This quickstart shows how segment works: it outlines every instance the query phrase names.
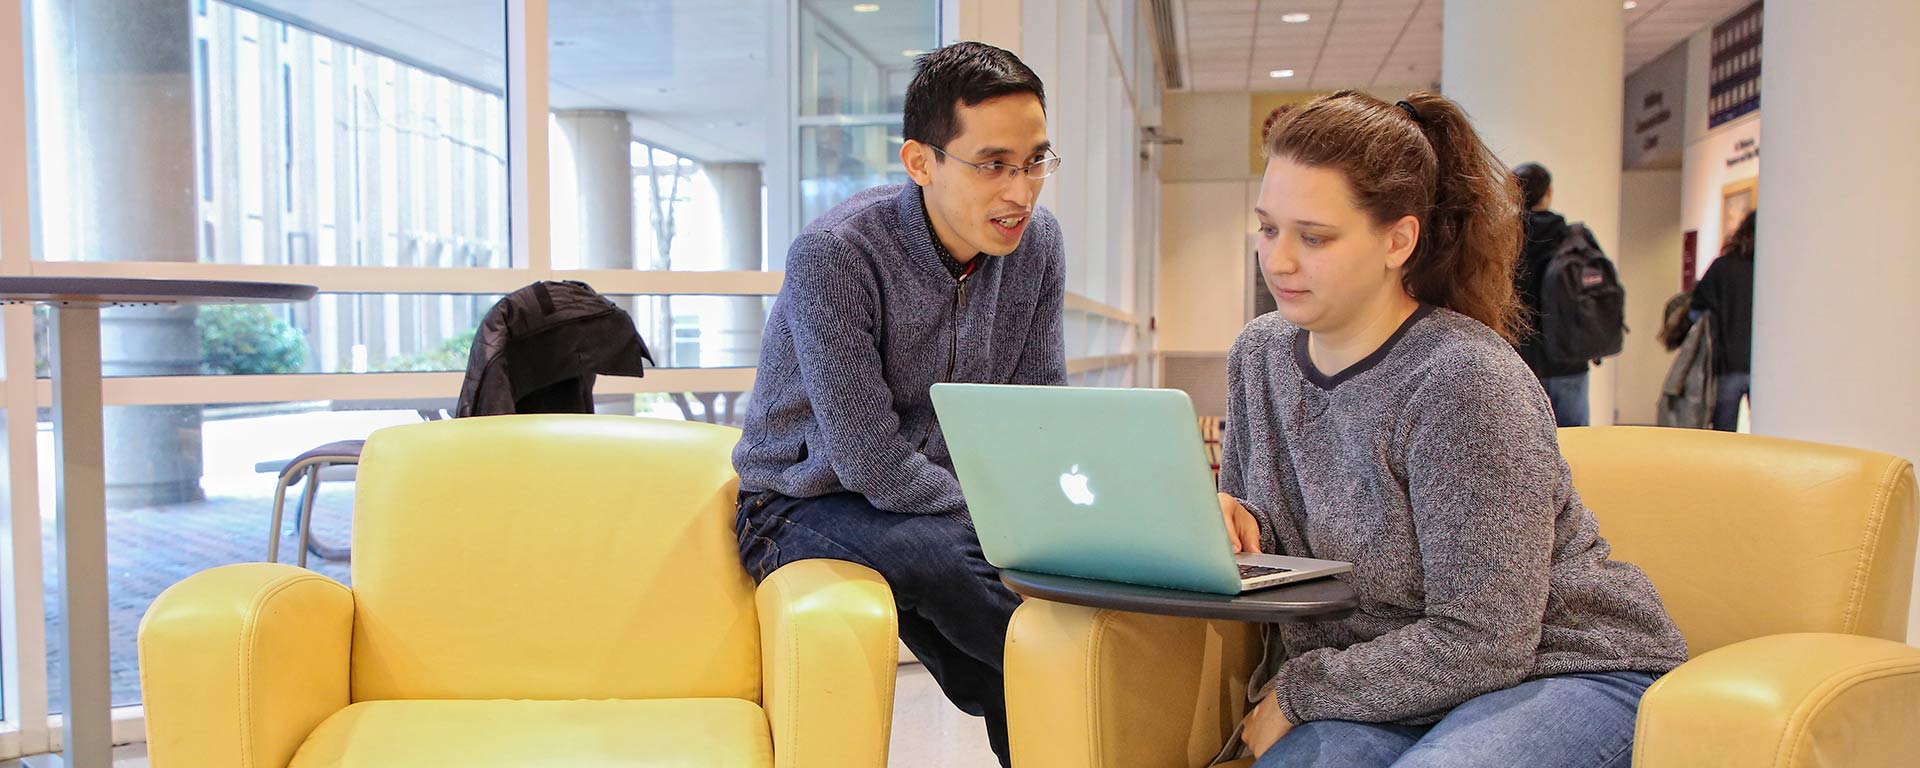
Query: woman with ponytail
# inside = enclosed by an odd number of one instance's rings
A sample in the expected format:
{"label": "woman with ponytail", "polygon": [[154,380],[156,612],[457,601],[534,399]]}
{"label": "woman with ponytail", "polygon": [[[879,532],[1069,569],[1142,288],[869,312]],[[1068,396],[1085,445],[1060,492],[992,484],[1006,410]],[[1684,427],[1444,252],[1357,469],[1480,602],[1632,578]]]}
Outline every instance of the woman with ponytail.
{"label": "woman with ponytail", "polygon": [[1262,273],[1279,306],[1244,329],[1230,353],[1228,430],[1221,470],[1221,504],[1236,549],[1350,561],[1360,609],[1342,621],[1274,627],[1239,740],[1269,766],[1627,766],[1639,697],[1655,678],[1685,661],[1686,646],[1645,574],[1616,559],[1576,493],[1557,445],[1554,416],[1539,383],[1509,343],[1520,321],[1511,275],[1520,240],[1519,192],[1507,168],[1483,145],[1459,107],[1440,96],[1418,92],[1395,105],[1349,90],[1321,98],[1282,115],[1267,136],[1268,162],[1256,208]]}

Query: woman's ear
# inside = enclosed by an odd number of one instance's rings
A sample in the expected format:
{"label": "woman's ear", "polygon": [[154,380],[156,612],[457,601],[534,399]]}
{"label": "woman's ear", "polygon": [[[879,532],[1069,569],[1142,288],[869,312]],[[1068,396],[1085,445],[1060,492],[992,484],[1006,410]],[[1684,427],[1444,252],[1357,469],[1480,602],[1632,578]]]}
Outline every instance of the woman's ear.
{"label": "woman's ear", "polygon": [[1404,267],[1411,258],[1417,245],[1420,234],[1420,222],[1416,216],[1406,215],[1392,225],[1387,234],[1388,247],[1386,267],[1390,269],[1399,269]]}

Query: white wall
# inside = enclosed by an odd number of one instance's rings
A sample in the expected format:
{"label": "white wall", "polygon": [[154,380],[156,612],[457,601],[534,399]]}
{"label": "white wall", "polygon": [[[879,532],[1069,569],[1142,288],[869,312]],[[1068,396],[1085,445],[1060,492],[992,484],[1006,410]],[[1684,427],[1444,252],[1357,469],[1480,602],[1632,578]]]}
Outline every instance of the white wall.
{"label": "white wall", "polygon": [[1226,352],[1245,323],[1246,260],[1250,184],[1244,180],[1167,183],[1162,186],[1160,213],[1162,218],[1158,337],[1159,350],[1178,352]]}
{"label": "white wall", "polygon": [[1656,424],[1658,398],[1673,355],[1665,350],[1659,339],[1664,304],[1682,288],[1681,215],[1682,172],[1675,170],[1626,171],[1622,177],[1621,228],[1618,250],[1614,255],[1627,296],[1626,321],[1630,329],[1622,354],[1605,362],[1605,366],[1615,367],[1617,423],[1635,425]]}
{"label": "white wall", "polygon": [[[1920,4],[1907,0],[1857,0],[1843,14],[1814,3],[1768,3],[1765,8],[1766,45],[1762,96],[1771,148],[1762,155],[1754,325],[1753,417],[1755,429],[1766,434],[1855,446],[1920,460],[1920,358],[1914,338],[1920,327],[1920,245],[1912,235],[1912,213],[1920,208],[1920,147],[1914,127],[1920,118],[1920,51],[1910,36],[1920,25]],[[1910,615],[1909,642],[1920,637],[1920,603]]]}
{"label": "white wall", "polygon": [[1182,145],[1165,147],[1160,175],[1162,182],[1244,180],[1254,177],[1248,166],[1249,148],[1252,140],[1250,134],[1250,94],[1244,92],[1197,93],[1169,92],[1164,95],[1162,106],[1162,132],[1183,141]]}
{"label": "white wall", "polygon": [[1184,352],[1226,352],[1244,324],[1245,272],[1242,268],[1247,234],[1252,231],[1252,192],[1258,181],[1248,170],[1250,111],[1249,93],[1166,93],[1162,103],[1163,133],[1183,140],[1181,146],[1165,146],[1159,175],[1161,184],[1158,290],[1156,305],[1157,351]]}

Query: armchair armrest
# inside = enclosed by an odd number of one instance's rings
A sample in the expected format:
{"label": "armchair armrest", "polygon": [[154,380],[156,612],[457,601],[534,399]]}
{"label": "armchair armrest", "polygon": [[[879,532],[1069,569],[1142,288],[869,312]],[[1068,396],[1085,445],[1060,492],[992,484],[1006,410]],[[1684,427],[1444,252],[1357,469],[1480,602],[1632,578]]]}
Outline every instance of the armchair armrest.
{"label": "armchair armrest", "polygon": [[150,762],[157,768],[257,768],[285,766],[315,727],[349,703],[349,665],[354,603],[350,589],[324,576],[285,564],[251,563],[214,568],[194,575],[165,590],[146,612],[138,631],[138,649]]}
{"label": "armchair armrest", "polygon": [[776,768],[885,767],[887,760],[898,658],[897,617],[891,589],[877,572],[855,563],[812,558],[785,565],[763,581],[755,594],[761,635],[763,701],[771,727]]}
{"label": "armchair armrest", "polygon": [[1656,682],[1644,696],[1638,715],[1633,763],[1638,768],[1718,766],[1848,766],[1920,766],[1920,648],[1876,638],[1838,634],[1807,633],[1766,636],[1719,648],[1686,663]]}
{"label": "armchair armrest", "polygon": [[1009,628],[1005,671],[1013,764],[1064,768],[1202,766],[1211,761],[1233,732],[1245,710],[1248,679],[1262,651],[1258,628],[1252,624],[1118,612],[1029,599],[1016,611]]}

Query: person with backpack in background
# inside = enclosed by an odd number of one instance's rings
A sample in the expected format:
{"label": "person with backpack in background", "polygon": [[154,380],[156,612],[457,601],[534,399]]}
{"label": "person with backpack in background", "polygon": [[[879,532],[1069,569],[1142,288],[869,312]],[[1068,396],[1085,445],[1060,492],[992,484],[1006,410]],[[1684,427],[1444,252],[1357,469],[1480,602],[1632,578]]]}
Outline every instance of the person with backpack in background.
{"label": "person with backpack in background", "polygon": [[1693,292],[1690,310],[1711,314],[1712,371],[1716,384],[1712,428],[1723,431],[1737,431],[1740,401],[1750,396],[1751,344],[1756,214],[1750,211],[1729,238]]}
{"label": "person with backpack in background", "polygon": [[1589,362],[1619,353],[1624,343],[1624,293],[1612,264],[1607,260],[1593,236],[1583,224],[1569,224],[1562,215],[1552,210],[1552,176],[1544,166],[1530,161],[1512,170],[1522,192],[1524,239],[1514,274],[1515,289],[1523,303],[1523,325],[1516,348],[1550,398],[1558,427],[1585,426],[1590,423],[1588,399]]}

